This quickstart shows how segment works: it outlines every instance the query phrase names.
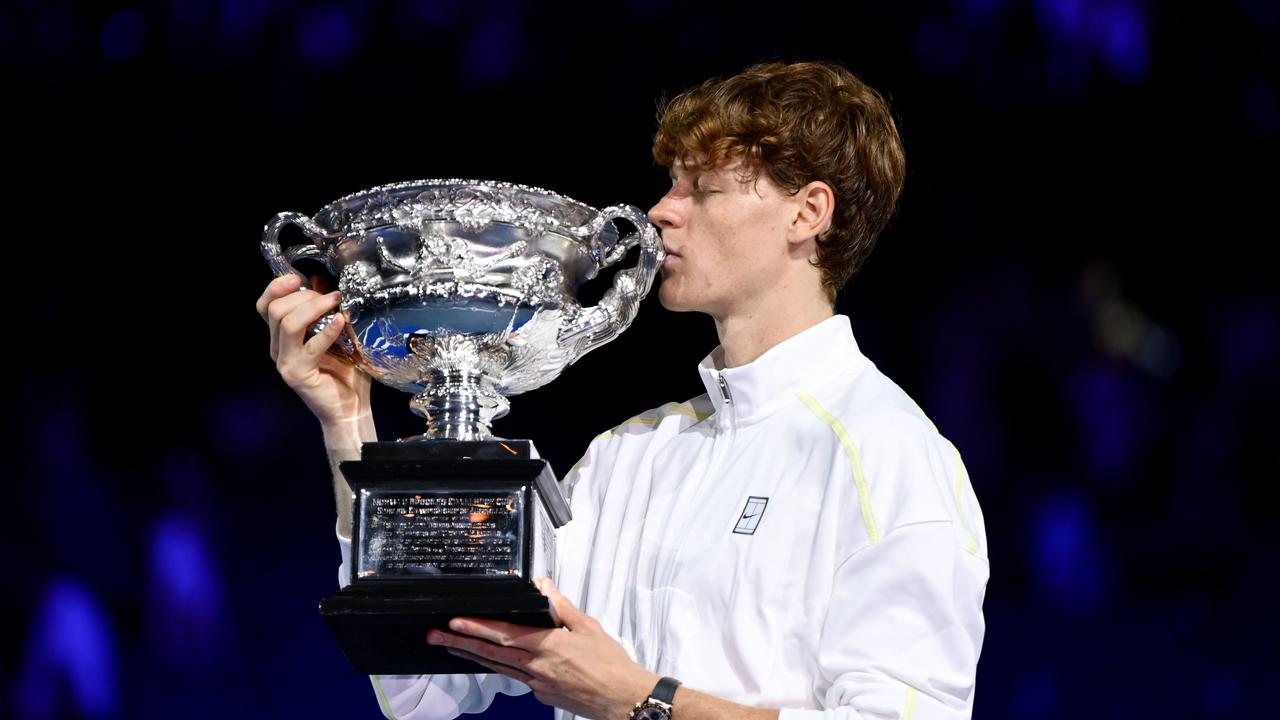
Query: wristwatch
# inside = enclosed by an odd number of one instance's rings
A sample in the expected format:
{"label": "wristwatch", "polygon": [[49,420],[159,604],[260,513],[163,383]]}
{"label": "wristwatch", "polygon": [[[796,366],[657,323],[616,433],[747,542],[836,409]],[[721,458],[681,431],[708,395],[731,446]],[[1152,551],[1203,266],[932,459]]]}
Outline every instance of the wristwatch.
{"label": "wristwatch", "polygon": [[666,677],[662,677],[648,698],[636,704],[630,716],[630,720],[672,720],[672,706],[676,690],[680,683],[677,679]]}

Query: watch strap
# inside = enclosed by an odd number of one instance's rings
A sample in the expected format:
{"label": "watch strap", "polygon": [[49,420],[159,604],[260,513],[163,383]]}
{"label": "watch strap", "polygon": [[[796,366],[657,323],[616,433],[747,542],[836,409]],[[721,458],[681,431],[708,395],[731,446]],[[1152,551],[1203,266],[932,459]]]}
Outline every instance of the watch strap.
{"label": "watch strap", "polygon": [[652,699],[669,705],[673,704],[674,696],[678,687],[681,683],[676,679],[669,677],[662,677],[659,681],[650,695]]}

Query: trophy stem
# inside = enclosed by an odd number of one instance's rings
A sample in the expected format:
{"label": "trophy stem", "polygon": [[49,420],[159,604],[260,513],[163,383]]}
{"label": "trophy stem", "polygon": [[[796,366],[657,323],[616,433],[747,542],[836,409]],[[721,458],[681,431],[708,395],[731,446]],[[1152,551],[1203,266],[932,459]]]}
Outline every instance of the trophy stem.
{"label": "trophy stem", "polygon": [[428,420],[428,431],[417,439],[426,440],[440,439],[470,441],[493,439],[490,427],[492,420],[505,415],[509,406],[507,399],[496,391],[493,380],[480,371],[454,368],[430,371],[429,387],[410,400],[410,410]]}

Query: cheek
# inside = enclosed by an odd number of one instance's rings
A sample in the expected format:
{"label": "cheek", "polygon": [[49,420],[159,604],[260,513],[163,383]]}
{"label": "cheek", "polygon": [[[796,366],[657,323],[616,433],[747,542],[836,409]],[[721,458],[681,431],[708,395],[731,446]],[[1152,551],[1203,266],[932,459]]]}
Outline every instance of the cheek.
{"label": "cheek", "polygon": [[785,260],[785,249],[784,228],[778,227],[776,216],[764,213],[757,213],[748,216],[734,228],[733,232],[725,233],[716,246],[720,262],[733,266],[735,280],[741,284],[757,284],[766,280],[777,271],[781,260]]}
{"label": "cheek", "polygon": [[703,257],[711,267],[717,267],[728,264],[736,266],[749,259],[745,251],[746,247],[743,242],[742,232],[740,226],[724,222],[708,223],[706,235],[708,242],[701,248]]}

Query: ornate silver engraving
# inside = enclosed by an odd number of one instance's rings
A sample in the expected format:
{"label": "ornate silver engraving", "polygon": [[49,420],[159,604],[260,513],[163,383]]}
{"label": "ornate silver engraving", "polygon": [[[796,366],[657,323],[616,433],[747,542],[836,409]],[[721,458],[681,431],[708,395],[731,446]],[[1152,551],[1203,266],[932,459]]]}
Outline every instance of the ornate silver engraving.
{"label": "ornate silver engraving", "polygon": [[372,264],[364,261],[358,261],[341,269],[339,280],[339,289],[344,297],[361,297],[373,293],[381,283],[381,279],[377,270]]}
{"label": "ornate silver engraving", "polygon": [[[410,409],[428,419],[430,429],[422,438],[488,438],[490,421],[506,412],[509,396],[542,386],[587,352],[611,340],[630,325],[665,255],[656,230],[636,207],[616,205],[599,211],[573,200],[538,188],[490,181],[426,180],[381,186],[331,202],[312,219],[298,213],[280,213],[266,226],[261,249],[276,274],[295,272],[291,263],[303,257],[319,259],[337,275],[349,324],[340,345],[343,354],[380,382],[414,394]],[[583,309],[575,299],[578,286],[637,246],[641,249],[638,266],[619,272],[599,305]],[[276,236],[285,224],[298,225],[313,243],[282,249]],[[621,218],[637,230],[621,238],[613,223]]]}

